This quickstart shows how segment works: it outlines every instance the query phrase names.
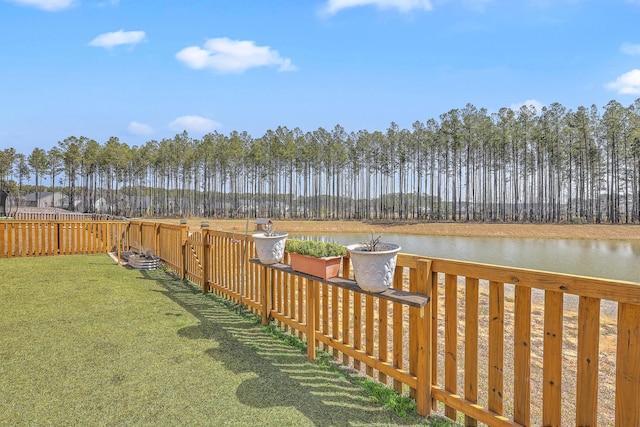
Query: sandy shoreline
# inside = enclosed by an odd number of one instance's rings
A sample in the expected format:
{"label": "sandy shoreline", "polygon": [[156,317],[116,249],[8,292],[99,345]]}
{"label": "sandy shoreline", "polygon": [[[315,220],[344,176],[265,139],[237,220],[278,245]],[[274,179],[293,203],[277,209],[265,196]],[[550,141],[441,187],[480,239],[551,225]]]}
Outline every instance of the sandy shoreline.
{"label": "sandy shoreline", "polygon": [[[315,233],[330,232],[373,233],[377,234],[392,233],[420,235],[451,236],[486,237],[544,238],[559,239],[636,240],[640,240],[640,225],[599,225],[591,224],[585,225],[563,224],[506,224],[484,223],[433,223],[402,221],[327,221],[313,220],[309,221],[295,220],[274,220],[275,230],[296,233],[304,232]],[[228,231],[244,232],[247,226],[246,220],[203,219],[193,218],[186,221],[191,228],[199,228],[203,221],[208,223],[210,228],[219,230]],[[154,221],[177,223],[177,219],[157,219]],[[249,233],[254,230],[253,219],[249,223]]]}

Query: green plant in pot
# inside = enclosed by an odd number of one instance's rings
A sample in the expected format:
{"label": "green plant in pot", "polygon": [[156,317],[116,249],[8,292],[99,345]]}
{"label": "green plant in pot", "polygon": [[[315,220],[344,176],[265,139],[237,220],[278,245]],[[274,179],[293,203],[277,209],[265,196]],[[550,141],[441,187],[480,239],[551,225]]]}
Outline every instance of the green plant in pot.
{"label": "green plant in pot", "polygon": [[396,265],[397,255],[401,248],[399,245],[381,242],[381,236],[374,237],[372,234],[370,241],[349,245],[347,247],[350,257],[356,282],[361,289],[370,292],[382,292],[392,286]]}
{"label": "green plant in pot", "polygon": [[291,239],[286,241],[286,249],[289,253],[292,269],[307,274],[327,279],[338,275],[342,258],[347,252],[343,246],[336,243],[307,240]]}

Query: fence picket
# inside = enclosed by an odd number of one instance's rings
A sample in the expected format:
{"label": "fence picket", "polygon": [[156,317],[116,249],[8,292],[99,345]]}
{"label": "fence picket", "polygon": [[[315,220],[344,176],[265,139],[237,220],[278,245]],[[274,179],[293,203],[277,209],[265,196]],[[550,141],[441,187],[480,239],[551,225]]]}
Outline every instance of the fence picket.
{"label": "fence picket", "polygon": [[513,366],[514,388],[514,421],[526,426],[530,425],[530,395],[531,347],[531,288],[520,286],[516,286],[515,290],[514,323],[514,362]]}
{"label": "fence picket", "polygon": [[[466,400],[470,402],[477,403],[478,395],[478,332],[479,310],[479,279],[466,277],[465,282],[465,349],[464,351],[465,357],[464,361],[465,365],[464,378],[465,386],[464,395]],[[473,427],[477,426],[477,420],[468,415],[465,418],[465,425],[469,427]]]}
{"label": "fence picket", "polygon": [[627,426],[640,426],[640,305],[620,304],[618,311],[618,339],[616,373],[616,426],[620,427]]}
{"label": "fence picket", "polygon": [[543,366],[543,424],[546,426],[561,426],[561,391],[562,369],[562,336],[563,294],[559,292],[546,291],[545,295],[544,310],[544,333]]}
{"label": "fence picket", "polygon": [[597,425],[598,374],[599,356],[600,301],[599,299],[587,297],[580,297],[579,306],[579,317],[577,365],[576,408],[576,425],[583,426]]}
{"label": "fence picket", "polygon": [[[445,278],[445,378],[444,382],[446,391],[456,394],[457,390],[458,371],[457,366],[457,351],[458,333],[457,322],[458,318],[457,301],[457,276],[448,273]],[[449,418],[455,420],[457,417],[457,411],[452,407],[447,405],[445,408],[445,415]]]}

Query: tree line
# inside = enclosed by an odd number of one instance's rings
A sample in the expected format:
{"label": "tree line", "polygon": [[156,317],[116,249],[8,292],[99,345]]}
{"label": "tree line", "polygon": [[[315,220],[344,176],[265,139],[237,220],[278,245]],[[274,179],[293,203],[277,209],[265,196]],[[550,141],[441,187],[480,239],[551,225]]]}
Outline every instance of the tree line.
{"label": "tree line", "polygon": [[640,219],[640,98],[627,107],[613,100],[601,109],[595,106],[569,109],[557,103],[538,109],[525,105],[516,111],[505,107],[494,113],[468,104],[402,130],[395,122],[384,131],[347,132],[339,125],[306,132],[281,126],[255,139],[246,132],[210,133],[198,139],[190,137],[186,131],[169,138],[148,141],[142,146],[130,146],[113,136],[102,144],[87,137],[68,137],[48,151],[38,148],[26,156],[11,148],[0,151],[0,187],[20,196],[27,192],[62,191],[68,198],[69,209],[132,216],[184,216],[233,217],[251,215],[281,218],[510,222],[560,223],[638,223]]}

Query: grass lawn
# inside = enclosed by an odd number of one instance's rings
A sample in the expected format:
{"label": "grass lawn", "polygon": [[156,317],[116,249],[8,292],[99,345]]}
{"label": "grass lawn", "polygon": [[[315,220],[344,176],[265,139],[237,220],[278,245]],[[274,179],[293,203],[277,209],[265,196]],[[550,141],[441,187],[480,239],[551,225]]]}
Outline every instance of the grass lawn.
{"label": "grass lawn", "polygon": [[0,259],[0,426],[71,425],[127,425],[296,426],[443,425],[439,419],[427,420],[418,417],[400,418],[371,400],[360,387],[333,370],[307,361],[301,350],[273,337],[251,318],[243,317],[213,298],[201,295],[196,287],[173,278],[161,271],[139,271],[117,266],[108,255]]}

